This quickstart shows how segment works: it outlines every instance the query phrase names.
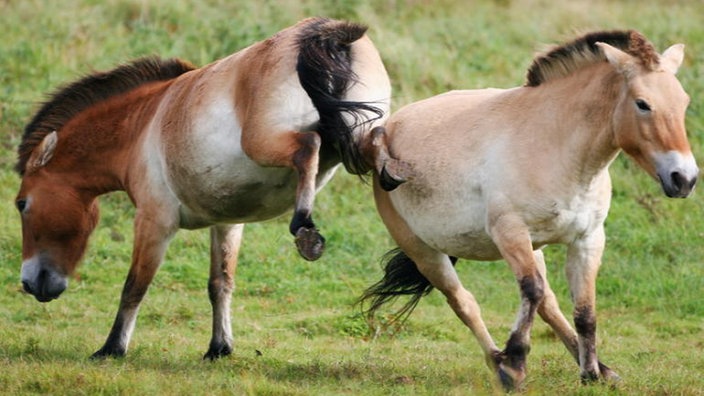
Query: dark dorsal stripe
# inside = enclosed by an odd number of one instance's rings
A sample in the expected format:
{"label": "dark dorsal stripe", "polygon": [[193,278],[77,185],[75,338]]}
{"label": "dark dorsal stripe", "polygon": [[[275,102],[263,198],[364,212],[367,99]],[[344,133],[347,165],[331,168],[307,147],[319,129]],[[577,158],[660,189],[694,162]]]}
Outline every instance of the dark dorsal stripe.
{"label": "dark dorsal stripe", "polygon": [[26,127],[20,144],[18,148],[18,162],[15,167],[16,171],[22,175],[25,170],[27,161],[35,147],[42,141],[45,136],[53,131],[58,130],[76,115],[90,107],[109,98],[132,90],[148,82],[169,80],[195,68],[192,65],[179,59],[161,59],[157,57],[145,57],[121,66],[107,72],[96,72],[61,88],[51,95],[48,101],[44,103]]}
{"label": "dark dorsal stripe", "polygon": [[551,79],[565,76],[579,68],[598,62],[605,61],[605,58],[595,43],[600,42],[606,43],[623,51],[639,59],[642,64],[649,69],[653,69],[657,66],[659,57],[652,44],[641,34],[632,30],[626,31],[612,31],[594,32],[552,49],[547,52],[536,57],[528,70],[526,86],[537,86]]}

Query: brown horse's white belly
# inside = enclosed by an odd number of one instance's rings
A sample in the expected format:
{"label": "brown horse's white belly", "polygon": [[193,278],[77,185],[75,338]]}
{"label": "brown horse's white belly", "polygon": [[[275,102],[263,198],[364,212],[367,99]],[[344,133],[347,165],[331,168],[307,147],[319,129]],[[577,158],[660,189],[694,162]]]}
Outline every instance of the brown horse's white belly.
{"label": "brown horse's white belly", "polygon": [[[262,167],[250,159],[243,150],[241,144],[242,130],[230,95],[225,90],[220,97],[210,97],[200,111],[190,111],[178,130],[171,131],[158,116],[152,124],[160,126],[150,130],[144,146],[143,156],[151,168],[152,186],[163,185],[164,191],[161,199],[168,197],[178,206],[179,225],[183,228],[197,228],[220,223],[246,223],[266,220],[277,217],[293,208],[295,201],[298,175],[293,169],[280,167]],[[294,94],[286,95],[287,101],[280,114],[290,114],[289,119],[279,121],[292,126],[294,130],[309,130],[318,120],[318,114],[304,91],[300,90]],[[321,189],[333,176],[338,161],[334,155],[321,150],[321,158],[316,188]]]}

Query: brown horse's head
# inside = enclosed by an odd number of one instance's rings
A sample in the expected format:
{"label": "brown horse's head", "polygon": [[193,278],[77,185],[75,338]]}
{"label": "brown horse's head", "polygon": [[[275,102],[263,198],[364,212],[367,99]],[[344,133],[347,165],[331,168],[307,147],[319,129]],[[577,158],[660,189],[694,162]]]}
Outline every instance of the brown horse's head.
{"label": "brown horse's head", "polygon": [[68,284],[68,276],[72,274],[85,250],[88,238],[98,221],[98,207],[94,196],[73,188],[64,175],[47,171],[46,166],[54,154],[57,138],[56,131],[45,137],[43,141],[33,151],[24,169],[21,186],[16,200],[16,204],[21,216],[23,241],[21,278],[24,290],[33,295],[38,301],[45,302],[55,299],[65,290]]}
{"label": "brown horse's head", "polygon": [[690,100],[675,75],[683,60],[684,46],[680,44],[673,45],[661,55],[657,54],[649,43],[637,33],[632,33],[630,47],[627,52],[604,43],[597,43],[609,61],[623,77],[626,84],[619,97],[619,102],[614,114],[614,131],[616,143],[653,177],[659,180],[666,195],[670,197],[687,197],[693,190],[699,172],[688,142],[685,125],[685,112]]}

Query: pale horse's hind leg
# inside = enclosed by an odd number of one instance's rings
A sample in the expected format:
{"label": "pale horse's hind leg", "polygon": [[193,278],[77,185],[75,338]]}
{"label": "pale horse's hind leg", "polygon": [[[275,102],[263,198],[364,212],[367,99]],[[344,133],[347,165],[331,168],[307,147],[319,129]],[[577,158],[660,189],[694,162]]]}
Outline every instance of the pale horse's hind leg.
{"label": "pale horse's hind leg", "polygon": [[[560,309],[554,293],[550,287],[547,278],[546,267],[543,254],[541,250],[536,250],[535,255],[540,273],[543,279],[544,289],[544,298],[538,309],[538,313],[541,317],[553,330],[558,336],[578,363],[580,363],[578,336]],[[601,362],[598,362],[599,369],[603,378],[611,380],[619,380],[618,375]]]}
{"label": "pale horse's hind leg", "polygon": [[234,289],[234,279],[243,232],[244,224],[231,225],[213,226],[210,231],[211,237],[211,262],[208,289],[209,297],[213,311],[212,324],[212,336],[208,350],[203,359],[213,360],[228,355],[232,352],[232,344],[233,340],[232,333],[230,315],[231,296]]}
{"label": "pale horse's hind leg", "polygon": [[246,154],[257,163],[262,166],[269,166],[288,167],[297,171],[298,179],[294,212],[290,225],[290,232],[296,237],[295,241],[298,251],[302,257],[308,260],[317,260],[323,254],[325,240],[318,232],[312,219],[312,212],[316,189],[316,179],[319,163],[319,151],[321,144],[321,137],[316,132],[305,132],[289,131],[274,133],[267,130],[265,126],[256,126],[248,124],[243,126],[243,131],[248,131],[242,138],[242,146]]}
{"label": "pale horse's hind leg", "polygon": [[472,332],[479,342],[484,353],[487,363],[492,369],[496,369],[495,357],[501,353],[489,333],[481,316],[480,307],[472,294],[463,287],[448,255],[438,252],[427,245],[414,234],[406,223],[398,214],[389,200],[388,194],[380,191],[378,176],[375,175],[375,186],[374,191],[377,208],[389,232],[402,250],[413,261],[420,272],[432,285],[444,294],[449,305],[460,319]]}
{"label": "pale horse's hind leg", "polygon": [[392,191],[405,182],[413,176],[412,170],[410,165],[391,156],[387,140],[386,129],[380,125],[372,129],[370,133],[363,136],[360,142],[360,150],[368,166],[374,170],[378,176],[379,185],[385,191]]}

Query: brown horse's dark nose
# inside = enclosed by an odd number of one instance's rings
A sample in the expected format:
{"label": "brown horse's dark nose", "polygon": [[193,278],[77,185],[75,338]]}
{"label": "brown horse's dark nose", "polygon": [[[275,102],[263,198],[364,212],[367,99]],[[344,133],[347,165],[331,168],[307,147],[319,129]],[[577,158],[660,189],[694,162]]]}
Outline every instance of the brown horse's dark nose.
{"label": "brown horse's dark nose", "polygon": [[42,268],[37,275],[36,279],[33,281],[30,279],[23,279],[22,284],[24,291],[34,296],[36,300],[43,302],[47,302],[58,298],[62,292],[66,289],[67,283],[64,278],[58,278],[48,271]]}
{"label": "brown horse's dark nose", "polygon": [[696,184],[697,178],[696,176],[689,180],[686,176],[679,172],[672,172],[670,176],[671,176],[672,185],[674,188],[668,196],[673,197],[687,197],[691,192]]}

